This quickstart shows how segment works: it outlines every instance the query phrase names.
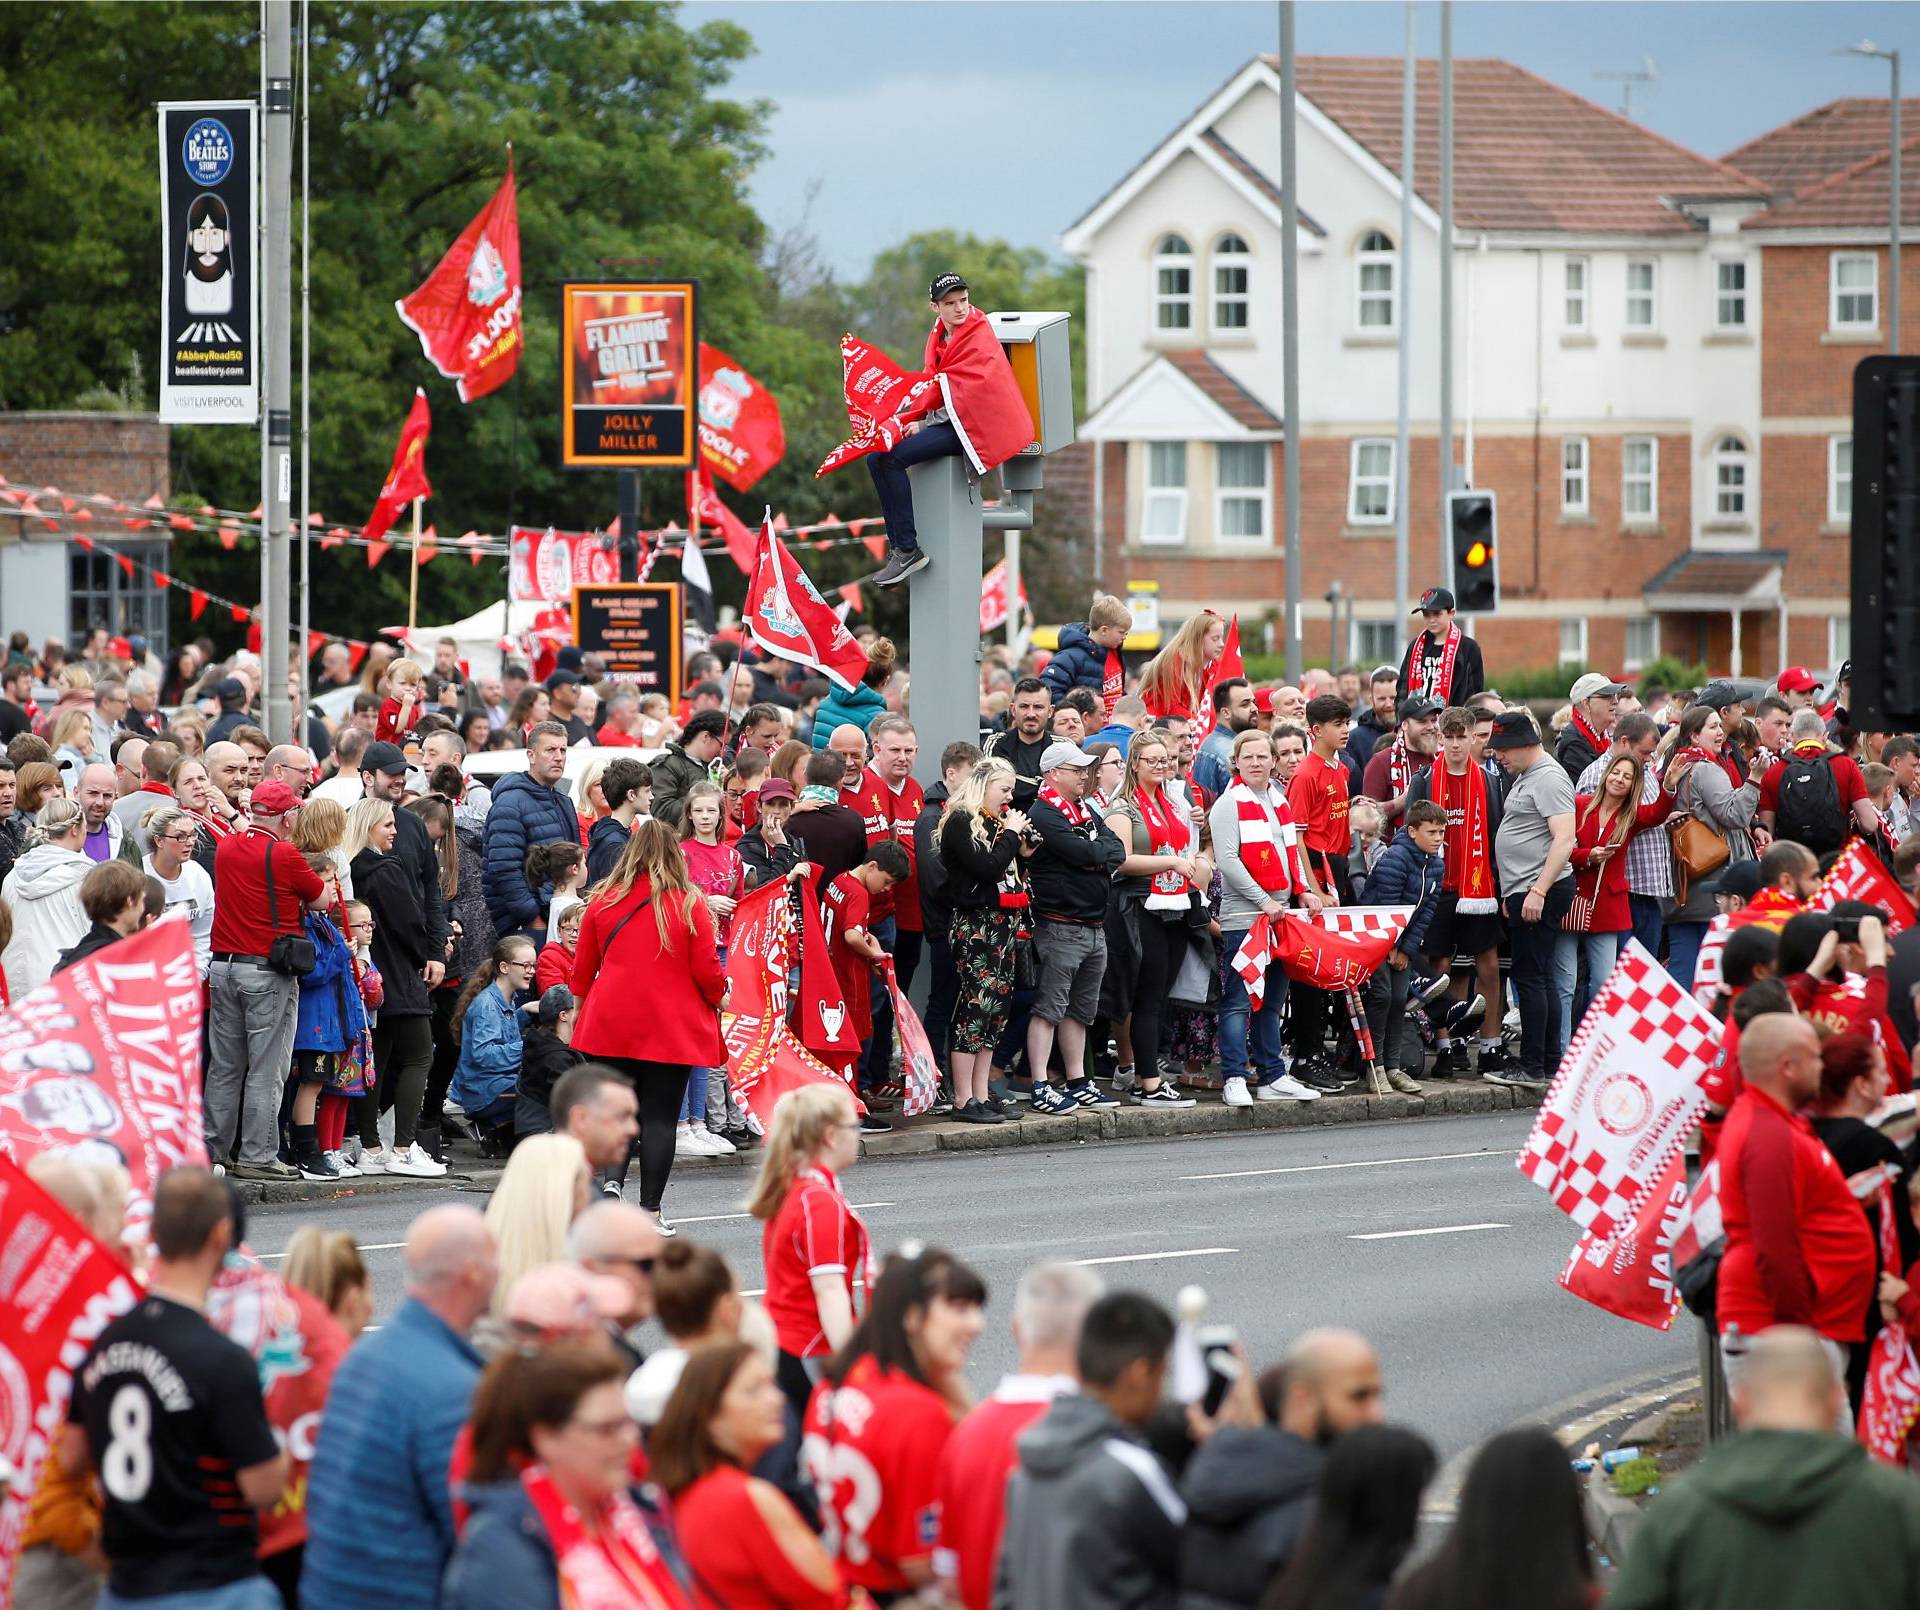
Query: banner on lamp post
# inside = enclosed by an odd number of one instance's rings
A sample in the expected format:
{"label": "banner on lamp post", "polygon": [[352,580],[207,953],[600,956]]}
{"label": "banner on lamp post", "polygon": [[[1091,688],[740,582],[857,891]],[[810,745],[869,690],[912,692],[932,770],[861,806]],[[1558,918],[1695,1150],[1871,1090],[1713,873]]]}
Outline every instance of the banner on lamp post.
{"label": "banner on lamp post", "polygon": [[249,101],[162,103],[158,107],[162,244],[160,419],[168,423],[255,423],[259,422],[256,141],[256,105]]}

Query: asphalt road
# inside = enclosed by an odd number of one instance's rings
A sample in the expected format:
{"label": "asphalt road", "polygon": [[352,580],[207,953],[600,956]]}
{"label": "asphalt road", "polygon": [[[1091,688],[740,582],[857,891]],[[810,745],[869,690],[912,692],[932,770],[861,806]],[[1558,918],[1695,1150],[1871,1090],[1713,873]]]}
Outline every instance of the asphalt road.
{"label": "asphalt road", "polygon": [[[881,1249],[911,1239],[952,1247],[980,1271],[991,1289],[989,1326],[974,1354],[973,1384],[984,1392],[1015,1360],[1006,1317],[1020,1269],[1044,1255],[1095,1263],[1110,1285],[1146,1290],[1171,1307],[1181,1287],[1198,1282],[1212,1295],[1209,1319],[1235,1325],[1257,1366],[1272,1360],[1302,1328],[1348,1324],[1373,1338],[1385,1363],[1391,1416],[1422,1429],[1448,1458],[1495,1431],[1694,1357],[1692,1331],[1684,1324],[1664,1336],[1599,1311],[1561,1290],[1555,1279],[1578,1235],[1513,1163],[1533,1118],[1530,1112],[1047,1150],[1033,1148],[861,1162],[845,1181]],[[302,1222],[353,1230],[376,1277],[378,1320],[402,1297],[399,1244],[414,1213],[462,1193],[428,1182],[419,1191],[314,1206],[254,1208],[248,1235],[257,1252],[275,1255]],[[726,1252],[749,1290],[761,1286],[760,1227],[738,1210],[751,1175],[737,1168],[694,1167],[675,1174],[665,1205],[675,1224]]]}

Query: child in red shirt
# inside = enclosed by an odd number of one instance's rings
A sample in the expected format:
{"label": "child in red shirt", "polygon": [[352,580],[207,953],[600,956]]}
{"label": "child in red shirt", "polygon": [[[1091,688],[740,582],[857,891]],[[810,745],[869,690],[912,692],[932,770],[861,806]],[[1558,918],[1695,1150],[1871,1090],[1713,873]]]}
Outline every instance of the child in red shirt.
{"label": "child in red shirt", "polygon": [[376,741],[392,742],[403,747],[425,706],[424,672],[417,662],[402,658],[393,662],[387,669],[386,680],[389,692],[378,713],[376,729]]}
{"label": "child in red shirt", "polygon": [[885,959],[886,951],[868,929],[874,898],[889,894],[895,885],[909,876],[911,870],[904,851],[896,844],[885,842],[872,845],[868,860],[831,880],[821,893],[823,928],[852,1025],[863,1047],[842,1072],[848,1074],[857,1064],[872,1033],[870,990],[872,969]]}
{"label": "child in red shirt", "polygon": [[576,897],[566,904],[555,902],[556,915],[545,946],[539,952],[534,983],[534,995],[536,999],[554,984],[570,984],[585,902]]}

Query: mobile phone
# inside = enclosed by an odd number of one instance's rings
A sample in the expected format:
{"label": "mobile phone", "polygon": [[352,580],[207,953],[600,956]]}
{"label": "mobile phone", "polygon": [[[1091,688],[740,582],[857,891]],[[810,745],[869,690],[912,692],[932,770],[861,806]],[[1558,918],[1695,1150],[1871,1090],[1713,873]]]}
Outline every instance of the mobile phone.
{"label": "mobile phone", "polygon": [[1206,1372],[1206,1384],[1201,1403],[1202,1410],[1209,1417],[1217,1416],[1227,1396],[1244,1372],[1244,1364],[1236,1349],[1238,1333],[1229,1325],[1213,1325],[1200,1328],[1195,1337]]}

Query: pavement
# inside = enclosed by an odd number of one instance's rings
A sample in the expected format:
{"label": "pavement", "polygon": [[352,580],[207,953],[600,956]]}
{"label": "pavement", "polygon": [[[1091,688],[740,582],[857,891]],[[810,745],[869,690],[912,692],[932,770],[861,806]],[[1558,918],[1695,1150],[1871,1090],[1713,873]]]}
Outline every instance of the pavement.
{"label": "pavement", "polygon": [[[969,1372],[982,1393],[1015,1361],[1007,1320],[1019,1271],[1042,1255],[1092,1263],[1112,1285],[1143,1289],[1171,1307],[1182,1287],[1195,1282],[1211,1293],[1210,1320],[1235,1326],[1258,1367],[1274,1360],[1296,1333],[1312,1325],[1348,1324],[1372,1336],[1385,1361],[1390,1416],[1420,1428],[1448,1459],[1509,1424],[1537,1417],[1558,1426],[1569,1402],[1603,1403],[1618,1389],[1691,1364],[1692,1335],[1683,1328],[1664,1336],[1602,1313],[1559,1289],[1555,1279],[1577,1237],[1574,1226],[1513,1165],[1533,1118],[1506,1101],[1500,1109],[1393,1122],[1306,1121],[1109,1146],[1010,1139],[995,1157],[956,1151],[862,1158],[844,1182],[881,1249],[912,1239],[953,1247],[981,1272],[990,1290],[989,1323]],[[249,1238],[257,1252],[278,1254],[297,1225],[316,1222],[353,1231],[375,1275],[377,1323],[401,1298],[400,1248],[408,1221],[426,1206],[449,1200],[484,1201],[485,1181],[410,1182],[405,1194],[361,1194],[320,1203],[261,1204],[252,1211]],[[749,1291],[761,1287],[760,1226],[739,1211],[749,1178],[742,1168],[676,1167],[665,1206],[675,1225],[728,1254]],[[1203,1105],[1189,1113],[1257,1120],[1276,1108],[1236,1111]],[[1451,1097],[1510,1094],[1477,1085],[1444,1092]]]}

